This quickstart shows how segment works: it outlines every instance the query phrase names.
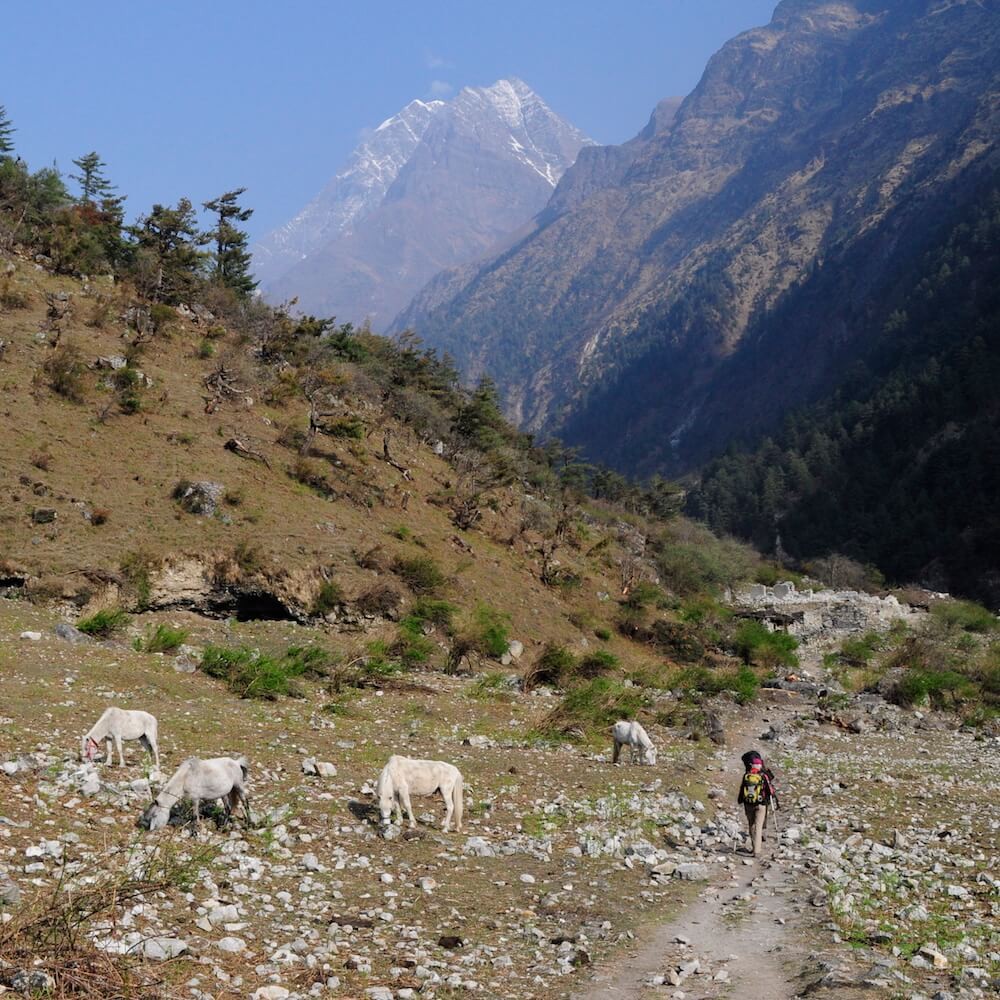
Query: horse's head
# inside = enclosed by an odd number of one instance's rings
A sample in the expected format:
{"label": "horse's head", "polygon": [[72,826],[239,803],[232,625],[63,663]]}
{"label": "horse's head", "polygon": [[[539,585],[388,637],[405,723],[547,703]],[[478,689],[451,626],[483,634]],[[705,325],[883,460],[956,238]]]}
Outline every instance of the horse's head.
{"label": "horse's head", "polygon": [[655,765],[657,761],[657,753],[656,748],[651,746],[644,751],[644,762],[648,765]]}
{"label": "horse's head", "polygon": [[89,763],[93,761],[100,746],[98,742],[94,740],[89,736],[84,736],[81,745],[81,761]]}
{"label": "horse's head", "polygon": [[161,792],[143,812],[137,824],[142,828],[154,831],[161,829],[167,825],[170,818],[171,810],[174,800],[169,794]]}
{"label": "horse's head", "polygon": [[381,775],[376,788],[376,794],[380,818],[380,823],[384,830],[390,825],[393,805],[393,789],[392,782],[385,775]]}

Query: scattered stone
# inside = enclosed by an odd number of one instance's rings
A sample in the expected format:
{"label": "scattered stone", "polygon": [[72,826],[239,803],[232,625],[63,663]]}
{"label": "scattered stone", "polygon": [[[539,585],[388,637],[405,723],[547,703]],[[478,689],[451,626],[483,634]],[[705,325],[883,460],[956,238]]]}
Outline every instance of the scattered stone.
{"label": "scattered stone", "polygon": [[142,941],[141,952],[144,957],[151,960],[163,961],[175,958],[188,950],[187,942],[179,938],[163,936],[164,937],[152,937]]}
{"label": "scattered stone", "polygon": [[42,637],[42,633],[35,631],[24,631],[20,633],[19,638],[24,640],[39,641]]}
{"label": "scattered stone", "polygon": [[709,876],[707,865],[693,862],[679,864],[673,872],[673,876],[678,879],[696,881],[707,880]]}
{"label": "scattered stone", "polygon": [[67,622],[58,622],[52,631],[57,637],[74,644],[81,643],[88,643],[94,641],[89,636]]}
{"label": "scattered stone", "polygon": [[0,905],[13,905],[18,903],[21,897],[21,893],[19,887],[8,876],[0,874]]}
{"label": "scattered stone", "polygon": [[225,492],[225,486],[220,483],[204,481],[190,483],[183,480],[175,489],[174,498],[184,511],[194,515],[210,517],[214,515]]}

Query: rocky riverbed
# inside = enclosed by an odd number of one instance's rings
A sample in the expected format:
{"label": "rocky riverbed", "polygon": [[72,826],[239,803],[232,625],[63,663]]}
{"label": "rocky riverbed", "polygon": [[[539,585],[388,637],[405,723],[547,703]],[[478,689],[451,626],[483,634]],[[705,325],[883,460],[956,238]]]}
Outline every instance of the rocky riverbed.
{"label": "rocky riverbed", "polygon": [[[958,731],[948,717],[899,710],[876,699],[840,699],[836,711],[799,692],[775,691],[752,708],[719,701],[728,736],[722,748],[653,726],[661,751],[658,766],[610,766],[607,747],[546,744],[531,735],[531,725],[552,697],[510,693],[484,701],[469,679],[438,677],[411,690],[363,692],[338,716],[312,700],[263,706],[234,702],[202,675],[178,675],[169,665],[113,647],[70,647],[42,620],[31,620],[44,639],[21,641],[18,658],[5,663],[5,706],[0,723],[0,865],[22,896],[7,906],[5,928],[67,892],[119,892],[122,904],[102,910],[80,929],[102,953],[133,958],[161,996],[201,998],[410,997],[567,997],[865,996],[978,998],[995,994],[1000,983],[1000,819],[997,738]],[[83,726],[104,703],[128,699],[159,714],[166,773],[196,748],[248,753],[256,827],[144,833],[134,826],[160,776],[147,772],[137,745],[130,745],[128,768],[82,765],[73,758]],[[374,821],[371,792],[379,768],[391,751],[453,760],[469,779],[465,832],[442,835],[439,802],[420,802],[418,830],[382,838]],[[784,805],[760,860],[751,860],[734,800],[742,749],[757,745],[779,770]],[[62,987],[25,954],[0,972],[8,990]],[[24,626],[23,613],[1,623],[11,644]]]}

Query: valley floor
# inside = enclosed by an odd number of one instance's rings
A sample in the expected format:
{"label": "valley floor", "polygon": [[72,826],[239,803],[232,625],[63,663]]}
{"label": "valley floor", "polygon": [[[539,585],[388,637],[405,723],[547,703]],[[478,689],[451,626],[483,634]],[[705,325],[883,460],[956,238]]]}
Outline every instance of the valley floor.
{"label": "valley floor", "polygon": [[[21,602],[0,600],[0,761],[0,869],[18,884],[23,898],[0,929],[1,980],[40,957],[66,996],[71,975],[50,954],[17,950],[28,938],[11,936],[73,886],[121,887],[129,876],[152,879],[143,898],[96,914],[84,930],[104,950],[135,955],[131,980],[102,995],[209,998],[366,997],[644,998],[785,997],[975,997],[991,995],[1000,977],[998,743],[948,728],[913,728],[927,721],[912,713],[884,712],[858,735],[829,725],[810,703],[727,705],[727,746],[692,742],[676,731],[652,728],[661,752],[657,766],[610,766],[606,746],[544,744],[531,733],[553,698],[485,689],[473,679],[414,673],[399,687],[331,695],[314,687],[302,701],[242,702],[204,675],[178,672],[171,657],[135,652],[127,642],[71,644],[53,635],[57,615]],[[258,828],[144,833],[134,824],[150,797],[148,769],[136,744],[128,745],[128,768],[81,766],[76,757],[81,736],[109,702],[149,710],[159,717],[166,774],[190,754],[245,753]],[[440,802],[420,802],[418,835],[381,839],[372,814],[371,790],[381,765],[392,752],[454,761],[468,779],[465,832],[442,835]],[[771,834],[760,862],[749,859],[735,797],[742,750],[757,745],[777,767],[785,790],[780,832]],[[237,624],[158,614],[138,626],[174,619],[204,641],[273,645],[316,638],[291,623]],[[336,765],[331,778],[303,773],[309,756]]]}

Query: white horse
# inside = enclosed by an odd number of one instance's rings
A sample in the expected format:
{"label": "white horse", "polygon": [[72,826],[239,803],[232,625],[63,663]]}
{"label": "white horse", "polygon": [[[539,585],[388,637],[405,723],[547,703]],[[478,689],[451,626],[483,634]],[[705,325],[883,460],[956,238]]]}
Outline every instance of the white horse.
{"label": "white horse", "polygon": [[656,765],[657,752],[651,740],[641,724],[635,721],[622,720],[615,723],[612,728],[612,733],[614,745],[612,763],[617,763],[623,746],[630,746],[631,762],[635,762],[637,751],[641,749],[641,762],[650,765]]}
{"label": "white horse", "polygon": [[140,822],[148,825],[149,830],[154,831],[167,825],[172,807],[183,798],[191,799],[194,809],[194,820],[196,824],[200,821],[200,802],[224,798],[227,818],[231,815],[234,808],[242,802],[248,825],[252,823],[248,798],[244,787],[248,774],[247,760],[242,756],[238,758],[224,757],[205,760],[195,757],[185,760],[159,792],[153,803],[145,812]]}
{"label": "white horse", "polygon": [[153,757],[155,766],[158,770],[160,766],[158,747],[158,726],[156,718],[148,712],[122,709],[111,707],[106,709],[97,722],[82,738],[81,749],[81,759],[85,761],[93,761],[102,741],[107,741],[106,760],[109,764],[113,762],[112,741],[117,749],[120,766],[125,767],[125,760],[122,745],[123,741],[139,740]]}
{"label": "white horse", "polygon": [[446,808],[442,831],[448,832],[453,814],[456,822],[456,830],[460,832],[462,828],[463,804],[463,779],[459,769],[446,762],[416,759],[393,755],[382,770],[376,788],[382,825],[388,827],[394,803],[398,822],[402,825],[402,807],[406,810],[411,828],[416,826],[410,799],[410,795],[427,796],[440,792]]}

